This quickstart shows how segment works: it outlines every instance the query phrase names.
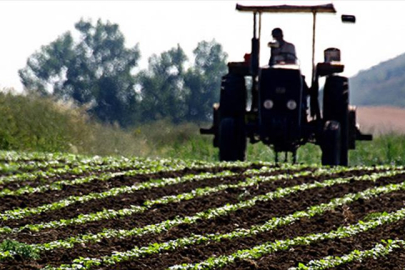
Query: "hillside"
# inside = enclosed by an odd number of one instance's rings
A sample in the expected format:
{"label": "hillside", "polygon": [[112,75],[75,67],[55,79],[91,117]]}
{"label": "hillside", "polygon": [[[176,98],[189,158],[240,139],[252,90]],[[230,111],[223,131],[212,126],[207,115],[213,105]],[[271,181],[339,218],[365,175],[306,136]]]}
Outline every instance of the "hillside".
{"label": "hillside", "polygon": [[388,106],[405,107],[405,54],[402,55],[387,61],[381,63],[367,70],[362,71],[352,78],[350,79],[351,97],[351,103],[355,105],[364,106]]}

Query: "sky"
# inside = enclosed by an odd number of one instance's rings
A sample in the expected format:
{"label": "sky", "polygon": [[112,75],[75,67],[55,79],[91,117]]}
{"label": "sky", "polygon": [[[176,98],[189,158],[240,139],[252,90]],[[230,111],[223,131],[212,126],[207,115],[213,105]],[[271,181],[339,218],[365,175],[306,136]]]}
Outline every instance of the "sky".
{"label": "sky", "polygon": [[[133,47],[138,43],[142,56],[139,62],[139,69],[147,69],[148,59],[152,54],[158,54],[180,45],[192,61],[192,52],[200,41],[210,41],[214,39],[223,46],[224,51],[228,54],[228,61],[243,61],[244,54],[250,52],[250,41],[252,37],[253,17],[250,13],[244,13],[234,10],[237,3],[248,5],[297,4],[320,4],[333,3],[337,11],[337,15],[321,14],[317,16],[316,47],[316,62],[323,60],[323,50],[329,47],[341,48],[342,61],[345,65],[345,76],[352,76],[377,64],[405,53],[405,1],[351,1],[347,0],[331,1],[234,1],[230,0],[180,1],[163,0],[159,1],[150,0],[102,1],[67,1],[55,0],[51,1],[21,0],[6,1],[0,0],[0,89],[13,88],[18,91],[22,91],[23,87],[19,79],[18,70],[25,67],[28,57],[69,30],[75,34],[74,24],[82,18],[95,22],[99,19],[118,24],[126,39],[126,47]],[[266,44],[271,40],[271,30],[276,27],[283,28],[285,40],[294,43],[303,73],[307,76],[311,75],[312,14],[283,15],[279,14],[263,14],[262,19],[261,48],[261,65],[268,63],[270,51]],[[343,24],[340,20],[340,14],[356,14],[357,24]]]}

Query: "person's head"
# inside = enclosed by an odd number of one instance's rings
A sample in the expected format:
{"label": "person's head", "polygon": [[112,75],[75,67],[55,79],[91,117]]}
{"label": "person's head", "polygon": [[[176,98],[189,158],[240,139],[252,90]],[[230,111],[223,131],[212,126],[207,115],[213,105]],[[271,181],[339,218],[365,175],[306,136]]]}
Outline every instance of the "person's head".
{"label": "person's head", "polygon": [[279,28],[274,28],[272,31],[272,35],[275,40],[279,41],[283,40],[283,33],[281,29]]}

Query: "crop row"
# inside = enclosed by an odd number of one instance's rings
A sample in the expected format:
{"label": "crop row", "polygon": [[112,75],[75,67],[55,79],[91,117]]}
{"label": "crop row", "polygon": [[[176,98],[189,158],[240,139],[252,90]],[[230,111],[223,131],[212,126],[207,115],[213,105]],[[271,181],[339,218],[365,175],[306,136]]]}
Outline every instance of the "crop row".
{"label": "crop row", "polygon": [[[382,177],[394,176],[398,174],[404,173],[404,171],[392,172],[379,173],[368,176],[343,178],[328,180],[321,183],[305,184],[288,188],[281,189],[264,195],[257,196],[247,201],[232,205],[226,205],[222,207],[198,213],[194,216],[165,221],[159,224],[146,226],[142,228],[137,228],[130,230],[105,230],[101,233],[93,235],[89,234],[68,238],[70,239],[56,241],[39,245],[33,245],[36,250],[40,251],[63,247],[64,248],[71,248],[74,244],[81,243],[99,241],[104,238],[109,238],[114,237],[121,238],[149,233],[158,233],[183,223],[193,223],[202,219],[210,219],[225,215],[243,208],[252,207],[257,201],[267,201],[285,197],[292,193],[298,192],[313,188],[322,188],[337,184],[347,183],[352,181],[373,180],[375,181]],[[285,225],[293,222],[303,217],[310,217],[321,214],[343,204],[348,203],[361,198],[366,199],[379,194],[391,192],[405,188],[405,184],[399,185],[389,185],[385,187],[371,189],[357,194],[349,194],[341,198],[334,199],[329,203],[311,207],[306,211],[297,212],[289,216],[278,218],[274,218],[262,226],[254,226],[248,230],[238,230],[230,234],[226,234],[221,238],[216,239],[218,240],[228,238],[243,237],[274,229],[275,227]],[[211,241],[213,236],[204,239]],[[178,239],[179,243],[182,243],[182,239]]]}
{"label": "crop row", "polygon": [[405,249],[405,240],[394,240],[390,239],[386,240],[382,239],[381,243],[377,243],[372,249],[360,251],[356,249],[348,254],[341,256],[330,256],[323,258],[319,260],[312,260],[306,265],[301,263],[296,267],[288,269],[291,270],[318,270],[329,269],[335,267],[341,266],[341,265],[357,261],[364,261],[365,259],[372,258],[377,259],[386,256],[392,252],[396,249]]}
{"label": "crop row", "polygon": [[[55,191],[62,190],[66,186],[72,186],[90,183],[94,181],[107,181],[113,178],[120,176],[135,176],[141,174],[150,174],[158,172],[156,171],[163,172],[169,171],[167,169],[163,169],[159,166],[145,168],[141,168],[135,164],[130,164],[127,163],[123,164],[114,164],[114,166],[108,165],[109,170],[110,169],[114,168],[122,170],[135,167],[139,167],[134,170],[102,173],[97,175],[93,175],[77,178],[73,180],[59,180],[48,184],[36,186],[28,185],[23,186],[15,190],[11,190],[7,188],[0,189],[0,198],[6,196],[20,196],[26,194],[40,193],[45,192],[50,190]],[[296,166],[291,168],[295,170],[303,169],[303,166]],[[97,167],[91,166],[86,168],[92,170],[97,170]],[[170,168],[170,170],[175,170],[179,168],[173,167],[175,168]],[[99,169],[103,166],[98,166]],[[281,168],[276,169],[281,171]]]}
{"label": "crop row", "polygon": [[[98,220],[107,218],[110,219],[118,217],[127,216],[136,213],[142,212],[156,204],[165,204],[178,202],[217,193],[224,190],[232,188],[240,188],[252,186],[262,183],[284,179],[291,179],[304,176],[313,176],[328,175],[349,170],[347,168],[337,168],[325,170],[322,169],[315,172],[307,171],[301,171],[292,175],[288,174],[280,174],[276,176],[259,176],[248,178],[235,184],[223,184],[213,187],[198,188],[191,191],[176,195],[166,196],[150,201],[144,202],[144,206],[132,206],[129,208],[118,210],[106,210],[93,214],[81,215],[76,218],[68,220],[56,221],[52,221],[52,227],[57,226],[66,226],[72,223]],[[0,214],[0,219],[4,220],[19,219],[34,215],[64,208],[75,203],[83,203],[94,200],[117,196],[123,194],[130,194],[140,190],[149,189],[156,187],[161,187],[178,182],[185,181],[181,178],[174,181],[151,180],[147,182],[139,183],[132,186],[125,186],[111,189],[103,192],[93,193],[81,196],[71,196],[65,199],[55,202],[31,208],[19,208],[6,211]],[[44,226],[48,227],[50,223],[46,224],[38,224],[33,227],[29,225],[31,229],[43,228]],[[0,232],[6,232],[11,230],[8,227],[2,227]],[[354,167],[350,170],[356,170]],[[261,169],[260,173],[264,172]]]}
{"label": "crop row", "polygon": [[[35,231],[45,228],[52,228],[104,219],[109,219],[126,216],[145,211],[146,210],[157,204],[165,204],[187,200],[197,197],[206,196],[230,188],[245,187],[268,181],[273,181],[281,179],[291,179],[295,177],[312,174],[308,170],[291,175],[285,174],[275,176],[263,177],[260,176],[249,178],[236,184],[224,184],[213,187],[198,188],[191,191],[176,195],[166,196],[158,199],[144,202],[144,206],[132,206],[128,208],[117,210],[104,210],[100,212],[84,215],[80,215],[76,218],[68,220],[54,221],[44,224],[26,225],[21,229],[29,229]],[[82,196],[72,196],[66,199],[56,202],[39,206],[34,208],[19,208],[6,211],[0,214],[0,218],[4,220],[17,219],[25,218],[29,216],[59,209],[66,207],[74,203],[82,203],[93,200],[117,196],[121,194],[130,194],[140,190],[151,189],[157,187],[163,187],[168,185],[172,185],[189,181],[196,181],[203,180],[208,178],[230,176],[234,174],[228,172],[222,172],[214,175],[210,174],[199,176],[190,175],[185,177],[164,179],[155,179],[145,182],[136,184],[132,186],[125,186],[111,189],[107,191],[98,193],[92,193]],[[0,228],[0,233],[9,232],[11,229],[7,227]],[[331,171],[323,171],[319,174],[331,174]],[[246,172],[250,174],[255,174],[254,170],[250,170]],[[259,170],[256,174],[262,174],[265,170]],[[265,171],[270,172],[276,170],[270,168]]]}
{"label": "crop row", "polygon": [[[393,223],[405,219],[405,207],[392,213],[385,213],[378,216],[376,215],[370,220],[365,222],[361,221],[352,225],[339,227],[338,229],[325,233],[318,233],[296,237],[292,239],[278,240],[256,246],[250,249],[240,250],[228,256],[224,256],[212,257],[202,262],[194,264],[190,264],[176,265],[169,268],[173,270],[200,269],[212,269],[233,263],[238,259],[258,259],[265,255],[283,250],[287,250],[292,247],[302,245],[310,245],[313,243],[329,239],[340,239],[350,237],[384,225]],[[121,261],[123,255],[126,259],[130,255],[137,253],[137,248],[126,253],[118,253],[108,257],[102,258],[103,263],[110,264]],[[171,243],[159,248],[161,251],[171,249],[174,247]],[[85,262],[86,267],[91,266],[90,260],[86,259],[77,259],[75,262],[77,263],[81,260]],[[194,236],[194,239],[196,239],[200,242],[208,236]],[[210,241],[214,241],[219,238],[224,238],[220,235],[215,235]],[[96,259],[94,265],[100,264],[100,259]],[[76,269],[83,269],[77,264]],[[59,269],[65,269],[64,266]]]}
{"label": "crop row", "polygon": [[61,159],[39,160],[13,161],[14,160],[4,162],[0,161],[0,172],[7,173],[18,173],[19,171],[38,170],[44,170],[42,169],[51,170],[56,168],[65,167],[79,167],[85,165],[93,166],[98,165],[106,165],[110,164],[119,163],[145,162],[147,160],[144,158],[133,158],[129,159],[125,158],[101,157],[97,156],[89,158],[77,158],[76,156],[73,158]]}
{"label": "crop row", "polygon": [[[83,244],[89,242],[97,242],[107,238],[125,238],[135,236],[141,236],[147,234],[157,234],[183,224],[192,224],[204,220],[214,219],[221,216],[225,216],[232,212],[248,207],[253,207],[256,202],[261,198],[261,201],[278,199],[287,196],[289,193],[282,190],[268,193],[266,197],[262,196],[257,196],[250,200],[231,205],[228,205],[200,212],[192,216],[188,216],[164,221],[158,224],[148,225],[144,227],[127,230],[105,229],[101,233],[81,235],[75,237],[71,237],[65,240],[59,240],[44,244],[32,245],[37,251],[51,250],[57,248],[73,248],[75,244]],[[248,230],[240,230],[234,234],[240,237],[251,235],[271,230],[280,226],[284,226],[292,223],[302,218],[310,218],[314,216],[323,214],[327,211],[331,211],[340,206],[351,203],[357,200],[364,199],[369,199],[383,194],[387,194],[396,191],[405,190],[405,182],[400,184],[391,184],[383,187],[371,188],[361,192],[353,194],[348,194],[343,197],[333,199],[328,203],[313,206],[304,211],[298,211],[290,215],[283,217],[274,218],[261,226],[253,226]],[[383,174],[381,177],[387,176]]]}
{"label": "crop row", "polygon": [[[104,173],[97,175],[92,175],[74,179],[75,180],[60,180],[47,184],[34,187],[27,185],[15,190],[4,189],[0,190],[0,198],[6,196],[20,196],[26,194],[40,193],[45,192],[50,190],[55,191],[61,190],[66,186],[72,186],[90,183],[94,181],[107,181],[120,176],[135,176],[141,174],[151,174],[157,172],[155,167],[151,167],[149,168],[137,169],[133,170],[116,172],[110,172]],[[208,173],[204,173],[198,176],[198,177],[202,179],[207,175],[211,176],[212,174]],[[169,170],[159,168],[159,172],[165,172]],[[186,178],[195,177],[193,175],[186,177]],[[173,169],[176,170],[176,167],[172,168],[169,169]],[[218,174],[219,177],[224,175]],[[123,166],[119,167],[123,169]],[[234,173],[229,175],[235,175]]]}
{"label": "crop row", "polygon": [[[179,160],[167,160],[163,159],[159,160],[145,159],[120,159],[107,163],[109,164],[88,162],[76,167],[52,168],[46,171],[37,171],[18,174],[0,177],[0,185],[16,182],[21,183],[27,181],[34,181],[37,179],[46,179],[59,176],[65,174],[69,174],[80,175],[88,172],[113,171],[121,171],[131,169],[132,171],[136,170],[137,172],[128,173],[132,176],[136,174],[149,174],[159,172],[166,172],[187,169],[205,169],[218,167],[219,166],[211,163],[193,162],[186,162]],[[0,191],[0,196],[12,196],[30,193],[34,193],[40,190],[57,190],[58,186],[69,185],[70,180],[62,180],[55,184],[37,189],[33,188],[30,184],[25,186],[16,191],[11,190],[6,188]],[[248,167],[252,165],[251,163],[225,163],[221,163],[222,167],[230,169],[237,167]],[[97,176],[91,176],[87,178],[85,177],[81,180],[77,180],[77,184],[85,183],[97,179]],[[256,163],[264,166],[269,164],[263,163]],[[297,169],[303,167],[297,165]],[[116,176],[120,175],[119,172]]]}
{"label": "crop row", "polygon": [[67,163],[62,163],[58,161],[56,161],[50,160],[52,161],[38,162],[30,162],[18,163],[14,162],[0,163],[0,173],[5,174],[18,173],[16,172],[22,171],[26,171],[42,169],[51,168],[65,167]]}
{"label": "crop row", "polygon": [[[105,267],[140,259],[152,262],[156,255],[163,259],[170,255],[169,250],[179,254],[189,250],[202,251],[202,258],[193,261],[198,263],[172,266],[172,269],[202,269],[219,268],[245,258],[253,260],[274,252],[327,239],[343,238],[348,236],[322,237],[334,231],[326,230],[299,230],[289,239],[275,240],[273,230],[287,231],[309,221],[315,224],[317,220],[329,216],[352,203],[365,200],[371,206],[371,199],[382,195],[405,191],[405,182],[397,184],[403,177],[388,178],[405,174],[404,167],[317,168],[313,166],[286,166],[276,167],[268,163],[223,163],[191,162],[179,160],[121,159],[108,159],[80,157],[67,161],[60,157],[60,163],[66,162],[62,168],[56,161],[36,158],[1,163],[0,153],[0,174],[2,164],[6,174],[27,170],[38,170],[33,173],[21,173],[10,176],[0,177],[0,188],[3,180],[5,189],[0,189],[0,199],[6,196],[4,209],[9,209],[0,214],[0,220],[4,220],[0,233],[5,240],[0,246],[0,259],[10,258],[19,259],[21,255],[16,249],[30,250],[44,257],[38,261],[42,268],[46,258],[54,253],[54,259],[50,260],[47,269],[81,269]],[[335,267],[348,262],[388,254],[404,243],[388,241],[365,251],[352,251],[355,247],[345,249],[346,255],[339,257],[328,257],[298,266],[302,269],[312,269]],[[216,228],[211,225],[222,220],[246,219],[251,211],[265,210],[271,205],[269,212],[242,224],[237,221]],[[296,203],[301,197],[305,198],[297,210],[292,207],[278,211],[271,201],[281,199],[275,205],[280,206],[284,201]],[[392,214],[378,213],[362,222],[358,222],[363,216],[356,217],[354,226],[368,223]],[[3,244],[10,244],[13,238],[26,243],[15,242],[18,249],[3,248]],[[206,251],[226,246],[231,247],[226,253]],[[386,183],[396,183],[380,187],[372,187],[371,180]],[[357,180],[369,182],[354,184],[357,193],[345,194]],[[316,194],[321,189],[320,199],[312,199],[311,194]],[[109,247],[96,251],[103,243],[111,243]],[[165,261],[167,267],[183,261]],[[390,212],[402,207],[397,202],[394,207],[389,207]],[[338,191],[339,195],[327,191],[329,186]],[[244,250],[236,245],[240,239],[244,244]],[[331,225],[343,226],[338,218]],[[390,238],[376,237],[371,243]],[[405,219],[405,209],[401,209],[403,217],[397,220]],[[395,221],[390,221],[381,222],[381,226]],[[4,266],[13,260],[0,263]],[[23,204],[24,208],[13,208]],[[204,224],[211,224],[206,230]],[[73,226],[66,229],[57,230],[68,226]],[[181,176],[170,178],[156,177]],[[169,210],[170,218],[165,215]],[[371,175],[362,175],[368,171]],[[258,244],[254,239],[260,239]]]}
{"label": "crop row", "polygon": [[[238,229],[229,233],[221,234],[193,235],[162,243],[154,243],[144,247],[135,247],[134,249],[124,252],[116,252],[112,255],[106,256],[99,258],[81,258],[74,260],[72,265],[63,265],[57,269],[84,269],[102,264],[109,265],[124,261],[162,252],[197,244],[201,244],[205,242],[221,241],[225,239],[233,239],[255,235],[259,233],[271,230],[279,226],[285,225],[304,217],[310,217],[321,214],[338,206],[363,197],[368,198],[386,192],[390,192],[404,188],[405,184],[399,185],[390,185],[384,188],[372,189],[356,194],[350,194],[342,198],[334,199],[329,203],[311,207],[305,211],[301,211],[285,217],[274,218],[262,225],[257,225],[253,226],[249,229]],[[342,237],[346,237],[374,228],[378,226],[405,218],[405,208],[392,214],[375,215],[371,221],[363,222],[353,225],[339,228],[338,230],[327,233],[315,234],[279,241],[263,244],[248,250],[243,250],[235,253],[229,256],[224,256],[214,257],[206,261],[196,264],[176,266],[172,269],[213,269],[234,262],[235,259],[256,259],[266,254],[277,251],[287,249],[295,245],[309,244],[315,241]],[[271,194],[274,195],[267,199],[273,199],[285,196],[294,190],[304,190],[304,184],[301,188],[296,187],[277,190]],[[376,180],[380,177],[394,176],[398,173],[380,173],[369,176],[363,176],[354,178],[359,181],[364,180]],[[326,187],[332,185],[334,180],[330,180],[330,182],[314,183],[313,185],[319,187]],[[339,179],[336,183],[341,183],[343,179]],[[205,217],[206,219],[212,212]],[[165,228],[159,228],[160,231]],[[354,179],[346,180],[350,181]]]}
{"label": "crop row", "polygon": [[0,151],[0,164],[10,164],[10,163],[23,166],[26,164],[47,163],[52,164],[59,163],[67,165],[74,164],[108,164],[117,162],[144,161],[150,160],[152,159],[137,157],[128,158],[124,157],[116,157],[108,156],[104,157],[98,156],[91,156],[77,155],[65,153],[52,153],[30,152],[3,151],[2,151]]}
{"label": "crop row", "polygon": [[[71,186],[83,184],[88,183],[95,181],[106,181],[119,176],[134,176],[140,174],[146,174],[155,172],[157,168],[149,167],[150,168],[145,168],[126,171],[114,172],[110,172],[93,175],[77,178],[73,180],[58,180],[49,184],[41,185],[37,186],[27,185],[21,187],[15,190],[11,190],[6,188],[0,190],[0,197],[11,196],[20,196],[26,194],[40,193],[45,192],[51,190],[55,191],[63,189],[63,187],[67,186]],[[109,165],[107,166],[103,166],[93,167],[95,166],[88,167],[85,169],[96,170],[106,168],[113,168]],[[127,169],[127,166],[120,166],[116,168]],[[137,167],[138,166],[128,165],[128,169],[129,168]],[[83,174],[84,170],[81,171]]]}
{"label": "crop row", "polygon": [[158,168],[162,166],[162,164],[158,162],[153,163],[153,162],[141,160],[128,160],[116,161],[105,164],[102,160],[97,160],[96,158],[95,162],[88,162],[84,163],[72,164],[72,166],[67,165],[61,168],[50,168],[46,171],[42,171],[38,170],[34,172],[28,172],[20,173],[8,176],[4,176],[0,178],[0,184],[3,185],[9,183],[17,182],[32,181],[40,178],[45,179],[58,176],[65,174],[70,174],[79,175],[87,172],[102,171],[109,170],[107,171],[117,170],[121,170],[131,168],[137,168],[141,169],[143,168],[158,167]]}
{"label": "crop row", "polygon": [[76,160],[88,159],[88,157],[84,156],[70,154],[62,153],[52,153],[32,152],[10,151],[0,151],[0,161],[12,162],[27,161],[49,161],[53,160],[60,161],[64,161],[62,162]]}

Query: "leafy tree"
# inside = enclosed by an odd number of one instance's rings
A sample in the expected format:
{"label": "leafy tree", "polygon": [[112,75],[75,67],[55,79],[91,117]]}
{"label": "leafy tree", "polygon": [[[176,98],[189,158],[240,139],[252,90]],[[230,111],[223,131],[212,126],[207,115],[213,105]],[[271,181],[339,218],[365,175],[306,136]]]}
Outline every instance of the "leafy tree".
{"label": "leafy tree", "polygon": [[178,45],[177,47],[163,53],[159,56],[155,55],[149,58],[149,70],[138,73],[138,79],[141,96],[140,108],[141,116],[142,121],[160,120],[158,119],[168,118],[175,122],[179,122],[184,119],[186,96],[187,94],[184,88],[184,74],[185,70],[184,66],[187,58],[182,48]]}
{"label": "leafy tree", "polygon": [[213,103],[218,101],[219,90],[222,76],[226,73],[226,60],[227,56],[223,51],[221,45],[214,41],[208,42],[204,41],[200,42],[194,52],[194,61],[192,66],[186,70],[185,65],[188,59],[180,45],[159,55],[150,56],[148,70],[144,70],[135,76],[132,72],[140,56],[138,45],[128,49],[124,45],[125,40],[123,35],[116,24],[104,23],[99,19],[95,25],[90,21],[81,20],[74,25],[79,34],[79,38],[76,42],[69,31],[28,58],[26,67],[19,71],[20,77],[28,93],[38,93],[45,96],[52,96],[64,100],[73,100],[81,105],[85,105],[92,114],[102,121],[112,123],[118,122],[122,127],[132,125],[138,120],[145,122],[168,118],[177,123],[183,121],[207,121],[211,116]]}
{"label": "leafy tree", "polygon": [[187,115],[184,117],[189,121],[208,121],[212,115],[212,104],[219,101],[219,92],[221,81],[221,77],[226,74],[227,70],[226,62],[227,54],[223,52],[222,46],[214,40],[210,42],[204,41],[200,42],[194,51],[195,59],[194,67],[189,70],[185,75],[185,81],[184,85],[189,91],[186,103],[188,107],[187,110]]}
{"label": "leafy tree", "polygon": [[170,118],[173,122],[190,121],[207,121],[211,117],[212,111],[212,104],[219,101],[219,91],[221,82],[221,78],[226,72],[226,60],[227,56],[223,51],[221,45],[214,41],[208,42],[202,40],[194,51],[195,60],[194,65],[187,70],[184,67],[187,58],[184,52],[179,45],[175,48],[163,53],[159,56],[154,55],[149,60],[149,70],[141,72],[138,77],[141,96],[141,118],[145,121],[156,120],[164,118]]}
{"label": "leafy tree", "polygon": [[117,122],[125,127],[133,122],[133,109],[136,104],[136,97],[134,77],[131,73],[140,56],[138,45],[128,49],[124,47],[125,40],[117,24],[104,23],[99,19],[95,25],[90,21],[81,20],[74,25],[80,36],[79,41],[75,42],[69,31],[50,44],[42,47],[40,51],[30,56],[27,62],[27,66],[19,71],[21,80],[28,92],[34,92],[44,95],[52,95],[62,100],[72,99],[79,103],[88,105],[90,111],[103,121],[112,123]]}

